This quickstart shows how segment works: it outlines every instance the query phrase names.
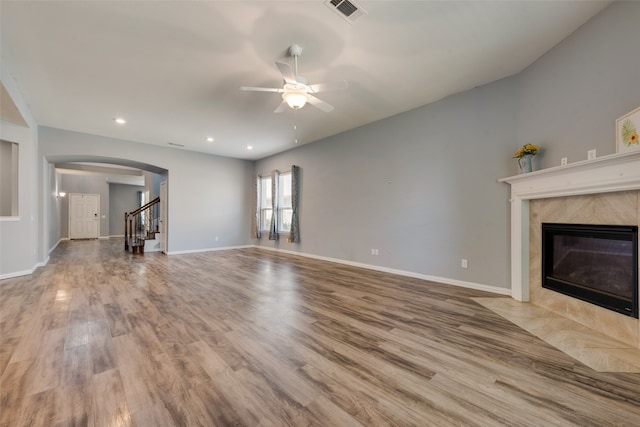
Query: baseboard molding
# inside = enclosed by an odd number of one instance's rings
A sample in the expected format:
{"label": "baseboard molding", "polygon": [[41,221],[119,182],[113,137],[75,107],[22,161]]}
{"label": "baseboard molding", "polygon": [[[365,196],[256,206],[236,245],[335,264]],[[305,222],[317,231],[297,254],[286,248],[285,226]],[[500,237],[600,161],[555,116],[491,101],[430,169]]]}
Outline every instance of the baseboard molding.
{"label": "baseboard molding", "polygon": [[39,268],[43,267],[47,265],[50,259],[50,254],[52,253],[62,240],[69,240],[67,239],[60,239],[48,252],[47,258],[42,261],[37,262],[35,266],[31,269],[8,273],[0,276],[0,280],[6,279],[23,276],[32,274]]}
{"label": "baseboard molding", "polygon": [[212,248],[200,249],[180,251],[169,251],[165,253],[168,255],[175,255],[188,254],[206,252],[225,250],[251,248],[255,245],[242,245],[240,246],[236,246],[222,247]]}
{"label": "baseboard molding", "polygon": [[[62,241],[67,241],[70,239],[68,238],[60,238],[56,243],[49,251],[49,255],[53,252]],[[47,261],[48,263],[48,259],[47,257]]]}
{"label": "baseboard molding", "polygon": [[497,294],[511,296],[511,289],[504,288],[443,277],[428,275],[402,270],[367,264],[305,253],[256,245],[253,245],[255,248],[299,256],[346,265],[389,273],[407,277],[415,278],[450,285],[466,288],[484,291]]}
{"label": "baseboard molding", "polygon": [[0,275],[0,280],[8,279],[32,274],[38,267],[37,265],[30,270],[26,270],[8,273],[6,274]]}
{"label": "baseboard molding", "polygon": [[120,235],[110,235],[109,238],[124,238],[124,234]]}
{"label": "baseboard molding", "polygon": [[43,267],[47,265],[50,259],[50,258],[48,255],[47,258],[41,262],[37,263],[36,266],[33,270],[34,272],[35,270],[36,269],[40,267]]}

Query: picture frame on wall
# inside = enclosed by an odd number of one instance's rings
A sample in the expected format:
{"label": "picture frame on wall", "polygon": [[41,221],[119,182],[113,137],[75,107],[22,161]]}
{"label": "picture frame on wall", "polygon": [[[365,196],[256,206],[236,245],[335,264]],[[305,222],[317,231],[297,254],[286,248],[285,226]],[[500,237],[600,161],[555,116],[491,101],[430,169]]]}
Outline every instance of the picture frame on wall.
{"label": "picture frame on wall", "polygon": [[616,120],[616,153],[622,153],[640,149],[640,106],[632,111],[622,116]]}

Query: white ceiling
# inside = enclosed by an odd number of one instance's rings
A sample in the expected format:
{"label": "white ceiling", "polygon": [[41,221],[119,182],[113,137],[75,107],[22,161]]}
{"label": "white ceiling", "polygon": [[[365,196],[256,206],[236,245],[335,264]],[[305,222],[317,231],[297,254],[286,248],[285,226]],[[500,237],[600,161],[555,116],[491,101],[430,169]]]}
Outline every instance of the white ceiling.
{"label": "white ceiling", "polygon": [[[4,1],[0,2],[2,58],[40,125],[165,146],[170,142],[184,145],[184,149],[245,159],[257,159],[295,147],[296,136],[301,145],[442,99],[443,97],[518,73],[611,2],[600,1],[356,1],[369,13],[351,24],[326,6],[323,0],[298,1]],[[239,86],[282,86],[282,79],[273,61],[291,62],[286,49],[295,42],[303,47],[298,71],[312,83],[346,79],[351,87],[345,91],[321,93],[317,96],[336,107],[328,114],[308,105],[298,111],[272,112],[281,102],[279,93],[240,92]],[[120,115],[129,121],[120,127],[111,120]],[[212,144],[205,141],[207,135],[216,138]]]}

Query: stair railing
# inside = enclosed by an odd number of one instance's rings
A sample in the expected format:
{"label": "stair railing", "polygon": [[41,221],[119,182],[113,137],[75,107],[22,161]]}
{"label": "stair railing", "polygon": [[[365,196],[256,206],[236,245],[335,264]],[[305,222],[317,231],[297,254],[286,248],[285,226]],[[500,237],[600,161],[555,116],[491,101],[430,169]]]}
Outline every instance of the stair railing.
{"label": "stair railing", "polygon": [[131,250],[134,252],[144,253],[144,240],[151,239],[155,238],[155,233],[159,232],[159,226],[158,222],[159,214],[159,207],[160,197],[157,198],[131,212],[124,214],[125,224],[125,250]]}

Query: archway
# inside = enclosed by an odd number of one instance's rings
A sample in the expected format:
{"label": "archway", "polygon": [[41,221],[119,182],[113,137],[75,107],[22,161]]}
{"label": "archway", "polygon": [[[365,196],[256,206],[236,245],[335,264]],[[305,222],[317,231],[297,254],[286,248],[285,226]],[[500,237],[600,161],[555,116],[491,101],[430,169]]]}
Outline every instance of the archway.
{"label": "archway", "polygon": [[[134,209],[130,208],[117,212],[110,208],[109,202],[111,189],[141,185],[148,201],[160,195],[160,186],[163,182],[168,188],[169,171],[151,164],[119,158],[88,155],[57,155],[45,157],[44,178],[44,187],[50,190],[44,194],[44,200],[45,228],[43,232],[47,239],[47,247],[50,252],[60,241],[68,238],[68,206],[64,197],[60,198],[60,192],[69,192],[67,188],[61,187],[62,177],[67,177],[66,181],[78,181],[77,177],[70,178],[74,175],[87,176],[81,180],[85,184],[99,177],[105,181],[102,185],[106,190],[106,203],[101,210],[99,219],[102,238],[116,237],[122,233],[114,233],[114,229],[123,231],[124,225],[115,224],[124,221],[122,214]],[[160,237],[165,241],[160,246],[166,250],[169,230]],[[168,200],[168,196],[160,202],[165,204],[165,213]],[[79,188],[76,183],[74,189]]]}

